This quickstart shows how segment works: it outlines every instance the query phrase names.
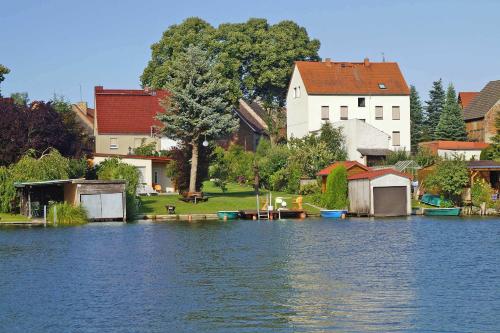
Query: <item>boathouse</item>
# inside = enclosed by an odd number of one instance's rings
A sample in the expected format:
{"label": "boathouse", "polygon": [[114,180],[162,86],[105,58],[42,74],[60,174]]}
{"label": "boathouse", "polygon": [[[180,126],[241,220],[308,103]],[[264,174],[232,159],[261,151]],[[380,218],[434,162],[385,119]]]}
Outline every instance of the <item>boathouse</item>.
{"label": "boathouse", "polygon": [[323,194],[326,190],[326,184],[327,178],[330,173],[334,169],[338,166],[342,165],[346,167],[348,177],[356,174],[366,172],[372,169],[356,161],[340,161],[332,164],[318,172],[317,176],[321,177],[321,190]]}
{"label": "boathouse", "polygon": [[387,216],[406,216],[411,214],[411,176],[392,169],[380,169],[378,170],[372,170],[349,176],[348,179],[349,204],[350,206],[349,213],[359,215],[365,215],[382,217]]}
{"label": "boathouse", "polygon": [[75,205],[81,205],[86,209],[89,220],[126,220],[126,196],[125,192],[126,180],[96,180],[74,179],[66,179],[64,180],[56,180],[16,183],[15,185],[20,202],[20,210],[21,214],[31,217],[42,217],[44,206],[48,207],[50,203],[57,202],[65,202]]}

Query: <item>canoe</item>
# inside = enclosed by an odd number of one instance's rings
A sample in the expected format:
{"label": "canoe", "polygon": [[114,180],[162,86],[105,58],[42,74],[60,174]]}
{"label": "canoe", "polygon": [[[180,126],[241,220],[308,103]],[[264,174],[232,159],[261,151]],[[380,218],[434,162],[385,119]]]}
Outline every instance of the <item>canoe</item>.
{"label": "canoe", "polygon": [[461,208],[427,208],[425,209],[424,210],[424,215],[429,216],[459,216],[461,211]]}
{"label": "canoe", "polygon": [[326,218],[341,218],[343,214],[347,214],[347,210],[320,210],[320,216]]}
{"label": "canoe", "polygon": [[218,211],[217,214],[220,220],[221,219],[237,219],[239,216],[239,212],[237,211]]}

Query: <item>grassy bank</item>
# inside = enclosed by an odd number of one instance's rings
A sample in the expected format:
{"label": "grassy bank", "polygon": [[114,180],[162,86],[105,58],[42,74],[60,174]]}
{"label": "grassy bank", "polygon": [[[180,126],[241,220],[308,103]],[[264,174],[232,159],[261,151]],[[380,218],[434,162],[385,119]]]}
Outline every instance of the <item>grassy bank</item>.
{"label": "grassy bank", "polygon": [[[228,184],[228,190],[225,194],[211,182],[208,181],[204,183],[203,190],[204,194],[210,197],[207,202],[201,202],[196,204],[180,201],[178,195],[168,195],[144,197],[139,198],[141,202],[140,213],[143,214],[162,215],[167,213],[165,206],[170,205],[176,206],[176,214],[204,214],[215,213],[221,210],[233,210],[256,209],[256,198],[253,189],[248,186],[244,186],[236,184]],[[294,195],[278,192],[272,192],[273,200],[278,196],[284,197],[287,203],[289,208],[292,208],[292,202],[299,195]],[[303,202],[303,209],[310,213],[317,213],[320,211],[304,203],[311,203],[311,198],[304,195]],[[264,202],[261,196],[260,206]],[[266,191],[261,191],[265,195]]]}
{"label": "grassy bank", "polygon": [[28,221],[29,219],[28,217],[21,215],[17,214],[1,213],[0,214],[0,223],[5,222],[11,222],[24,221]]}

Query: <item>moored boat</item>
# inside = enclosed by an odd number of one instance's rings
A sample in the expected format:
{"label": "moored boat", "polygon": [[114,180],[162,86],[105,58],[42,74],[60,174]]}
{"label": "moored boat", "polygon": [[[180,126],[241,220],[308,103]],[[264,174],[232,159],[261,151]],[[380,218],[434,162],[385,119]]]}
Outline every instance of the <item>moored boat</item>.
{"label": "moored boat", "polygon": [[237,211],[218,211],[217,214],[220,219],[226,219],[224,220],[231,219],[237,219],[239,216],[239,212]]}
{"label": "moored boat", "polygon": [[320,210],[320,213],[321,217],[328,218],[341,218],[342,216],[347,214],[347,210]]}
{"label": "moored boat", "polygon": [[429,216],[459,216],[461,211],[461,208],[457,207],[453,208],[428,208],[424,209],[424,215]]}

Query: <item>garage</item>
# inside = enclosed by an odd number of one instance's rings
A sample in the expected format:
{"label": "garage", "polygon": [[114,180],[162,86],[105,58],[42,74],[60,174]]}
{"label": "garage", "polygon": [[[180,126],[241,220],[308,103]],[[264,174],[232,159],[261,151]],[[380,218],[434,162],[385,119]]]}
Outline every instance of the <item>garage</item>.
{"label": "garage", "polygon": [[403,216],[411,215],[411,176],[392,169],[380,169],[378,170],[372,170],[354,175],[348,177],[349,183],[349,202],[350,206],[349,213],[357,215],[364,215],[380,217]]}

